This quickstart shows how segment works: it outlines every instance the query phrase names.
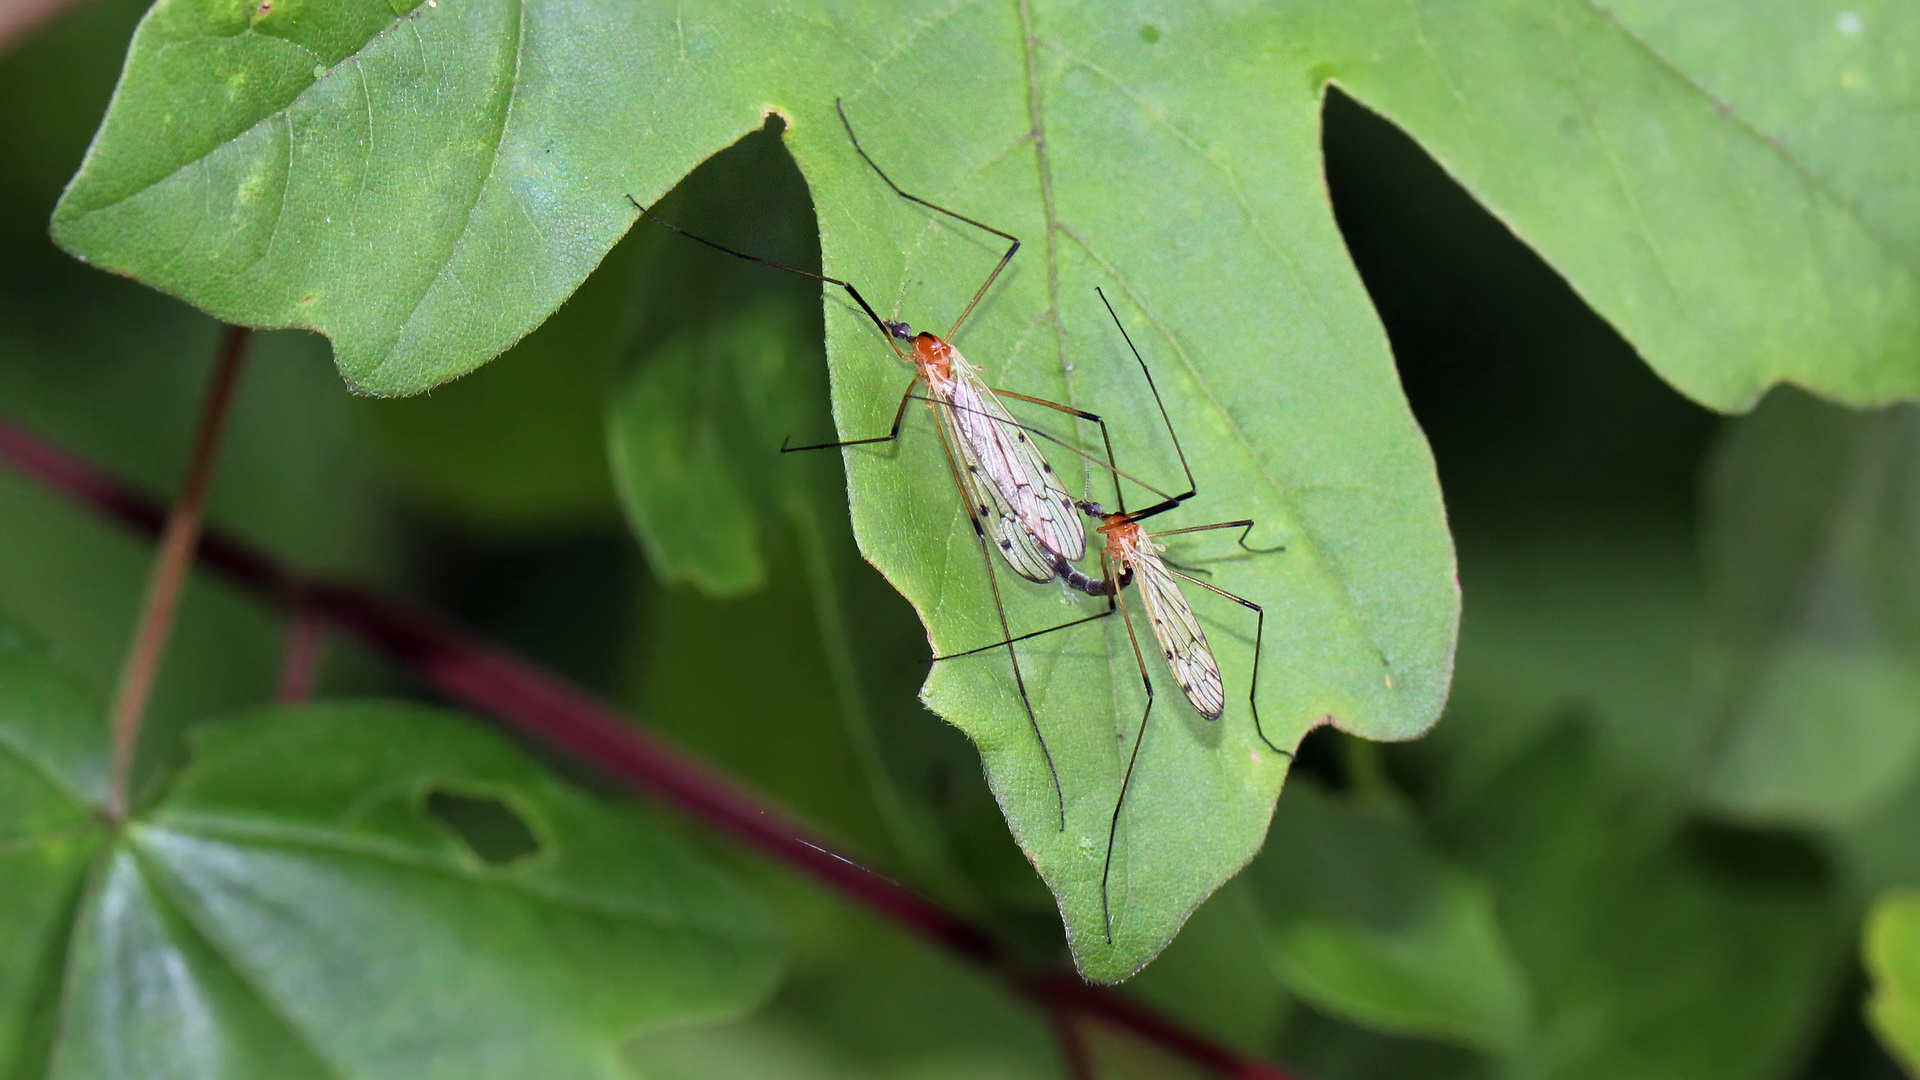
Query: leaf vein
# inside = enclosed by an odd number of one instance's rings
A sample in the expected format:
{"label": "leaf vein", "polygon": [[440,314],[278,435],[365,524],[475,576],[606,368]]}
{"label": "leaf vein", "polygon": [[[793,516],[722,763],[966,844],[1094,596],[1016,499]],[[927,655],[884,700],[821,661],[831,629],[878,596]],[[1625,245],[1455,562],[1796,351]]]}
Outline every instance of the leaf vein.
{"label": "leaf vein", "polygon": [[[118,197],[87,209],[88,214],[103,212],[127,202],[193,167],[204,167],[206,159],[223,147],[268,123],[283,117],[322,80],[317,77],[304,87],[286,105],[265,114],[232,135],[217,142],[192,158],[182,162],[167,173]],[[398,15],[382,30],[368,38],[367,42],[339,63],[357,57],[399,25],[409,22],[413,16],[410,11]],[[280,42],[288,39],[274,38]]]}
{"label": "leaf vein", "polygon": [[515,22],[513,60],[503,93],[504,101],[499,109],[500,121],[496,128],[486,171],[474,187],[472,197],[466,208],[460,229],[448,246],[439,270],[427,278],[418,296],[396,332],[385,357],[374,366],[373,373],[382,370],[394,359],[393,350],[408,333],[421,309],[438,284],[451,276],[452,265],[473,225],[474,216],[496,173],[502,154],[502,146],[512,122],[526,51],[528,24],[526,0],[514,0]]}
{"label": "leaf vein", "polygon": [[1626,204],[1636,230],[1659,271],[1662,280],[1671,296],[1677,300],[1683,295],[1647,220],[1645,212],[1633,194],[1615,149],[1603,130],[1586,75],[1566,26],[1561,7],[1556,4],[1554,22],[1587,124],[1606,163],[1615,187]]}
{"label": "leaf vein", "polygon": [[267,992],[260,980],[240,962],[237,954],[212,932],[211,922],[218,922],[179,891],[178,887],[160,867],[150,867],[135,846],[127,848],[135,864],[135,872],[158,889],[207,947],[219,957],[236,979],[243,983],[260,1003],[330,1076],[343,1080],[348,1080],[348,1073],[324,1054],[314,1036],[295,1021],[282,1002]]}
{"label": "leaf vein", "polygon": [[1061,314],[1059,276],[1058,237],[1061,226],[1056,205],[1049,151],[1045,131],[1043,97],[1037,69],[1040,44],[1035,32],[1031,0],[1016,0],[1021,32],[1022,55],[1031,135],[1034,147],[1044,223],[1043,260],[1047,270],[1048,313],[1053,326],[1057,358],[1064,388],[1064,403],[1077,405],[1067,347],[1067,338]]}
{"label": "leaf vein", "polygon": [[1716,111],[1769,150],[1800,177],[1811,193],[1840,210],[1878,247],[1909,276],[1920,281],[1920,265],[1911,254],[1900,250],[1892,239],[1882,234],[1856,203],[1841,196],[1777,136],[1769,134],[1622,22],[1615,12],[1597,0],[1578,0],[1591,12],[1611,25],[1627,41],[1683,85],[1706,100]]}
{"label": "leaf vein", "polygon": [[868,62],[869,68],[866,80],[844,96],[849,99],[856,98],[877,84],[882,69],[891,64],[911,49],[918,39],[928,31],[950,21],[962,11],[978,5],[982,0],[958,0],[946,8],[916,22],[896,38],[892,46],[884,53]]}
{"label": "leaf vein", "polygon": [[70,785],[51,763],[31,752],[25,743],[17,738],[12,729],[0,725],[0,751],[10,755],[46,780],[49,785],[67,796],[78,806],[93,806],[95,802],[88,794]]}
{"label": "leaf vein", "polygon": [[278,825],[256,825],[233,819],[175,814],[174,821],[188,828],[152,827],[152,831],[227,843],[246,843],[327,853],[431,873],[477,887],[492,887],[592,915],[635,921],[692,932],[707,932],[727,937],[725,927],[701,925],[685,910],[664,913],[585,894],[547,882],[535,882],[507,874],[478,871],[451,858],[436,858],[417,849],[395,844],[360,841],[329,830]]}

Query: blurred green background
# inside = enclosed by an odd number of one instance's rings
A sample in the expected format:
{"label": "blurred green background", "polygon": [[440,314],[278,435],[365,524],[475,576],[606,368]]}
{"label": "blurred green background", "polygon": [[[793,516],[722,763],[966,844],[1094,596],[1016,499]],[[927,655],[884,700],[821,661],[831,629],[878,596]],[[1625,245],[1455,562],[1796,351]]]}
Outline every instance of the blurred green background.
{"label": "blurred green background", "polygon": [[[1230,1043],[1295,1065],[1305,1077],[1899,1077],[1866,1020],[1860,928],[1874,898],[1920,881],[1920,524],[1920,424],[1909,407],[1855,415],[1781,389],[1748,418],[1716,418],[1663,386],[1570,289],[1400,133],[1335,93],[1327,108],[1328,177],[1343,230],[1392,339],[1404,385],[1436,454],[1460,555],[1465,617],[1454,693],[1441,726],[1421,743],[1379,747],[1324,731],[1309,738],[1261,861],[1204,907],[1168,952],[1126,988]],[[546,327],[478,373],[415,400],[354,399],[343,390],[320,338],[276,333],[260,340],[217,479],[211,519],[303,567],[369,580],[424,600],[596,690],[780,801],[869,862],[986,919],[1040,959],[1061,951],[1052,903],[1010,842],[966,741],[917,704],[925,639],[907,607],[854,553],[836,464],[824,456],[774,476],[778,437],[827,431],[817,289],[638,229]],[[219,328],[181,304],[74,263],[46,239],[46,218],[102,113],[139,5],[111,0],[70,11],[0,57],[0,412],[164,495],[179,471]],[[1045,1023],[998,988],[783,873],[715,845],[780,909],[793,940],[791,970],[773,1004],[739,1024],[648,1037],[631,1051],[647,1077],[1010,1077],[1059,1075]],[[0,470],[0,606],[45,637],[57,659],[110,689],[147,567],[142,543]],[[185,726],[271,695],[282,627],[247,598],[205,580],[193,585],[148,732],[156,769],[175,761]],[[755,135],[689,177],[662,213],[774,257],[817,264],[812,210],[772,132]],[[758,543],[686,549],[651,524],[637,475],[661,498],[697,486]],[[403,672],[332,638],[321,691],[416,694]],[[1101,1038],[1111,1076],[1181,1075],[1140,1044]],[[678,428],[647,425],[666,412],[699,418]]]}

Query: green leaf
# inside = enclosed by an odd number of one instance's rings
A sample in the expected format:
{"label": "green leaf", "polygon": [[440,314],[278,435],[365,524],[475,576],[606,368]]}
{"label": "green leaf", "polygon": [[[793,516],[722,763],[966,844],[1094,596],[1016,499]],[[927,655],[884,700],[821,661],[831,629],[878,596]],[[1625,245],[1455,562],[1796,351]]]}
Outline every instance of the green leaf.
{"label": "green leaf", "polygon": [[1128,986],[1128,993],[1199,1031],[1252,1055],[1265,1056],[1271,1049],[1283,1021],[1292,1010],[1293,1001],[1262,950],[1248,947],[1260,941],[1267,927],[1255,887],[1245,876],[1227,884],[1200,907],[1169,948]]}
{"label": "green leaf", "polygon": [[[31,289],[0,294],[0,399],[8,419],[126,479],[163,503],[178,487],[219,339],[219,328],[210,320],[127,282],[80,271],[55,251],[0,254]],[[324,343],[309,334],[257,334],[237,398],[207,513],[211,522],[307,570],[379,579],[394,565],[379,490],[354,437],[353,404],[327,363]],[[6,469],[0,472],[0,602],[44,636],[50,654],[96,690],[110,688],[120,671],[130,632],[152,568],[154,544],[61,493]],[[164,675],[156,686],[144,735],[151,765],[177,758],[181,726],[271,696],[285,621],[217,578],[194,578],[189,583]],[[353,686],[357,674],[352,662],[327,664],[325,686]]]}
{"label": "green leaf", "polygon": [[[804,814],[842,828],[845,841],[904,868],[920,884],[961,905],[979,903],[983,891],[1016,894],[1023,908],[1044,895],[1012,845],[968,743],[946,726],[930,724],[912,692],[925,677],[925,638],[910,607],[860,556],[846,514],[846,480],[838,454],[773,452],[785,442],[814,443],[830,431],[817,282],[754,265],[652,228],[635,291],[627,352],[632,369],[609,403],[606,432],[621,494],[658,578],[687,581],[719,603],[672,588],[646,606],[653,624],[635,680],[641,712]],[[802,178],[781,141],[779,125],[770,124],[705,162],[654,208],[663,217],[700,234],[724,237],[789,266],[818,267],[817,227]],[[751,579],[764,582],[765,595],[737,598]],[[891,844],[862,848],[878,824]],[[726,565],[738,568],[737,583],[727,587]]]}
{"label": "green leaf", "polygon": [[107,769],[99,751],[105,740],[104,714],[78,685],[51,667],[24,635],[0,618],[0,881],[7,883],[0,893],[0,1070],[11,1076],[42,1075],[51,1043],[63,966],[62,946],[71,929],[74,905],[89,865],[106,834],[97,812],[107,789]]}
{"label": "green leaf", "polygon": [[[688,581],[712,597],[739,596],[764,586],[767,570],[763,549],[799,507],[844,501],[845,479],[833,455],[773,453],[796,433],[823,430],[828,416],[824,381],[813,373],[819,354],[818,285],[798,275],[780,274],[652,228],[640,235],[652,242],[642,259],[625,342],[630,369],[607,403],[607,441],[618,491],[657,576],[668,582]],[[654,207],[656,212],[701,235],[748,236],[757,256],[798,267],[818,267],[817,231],[802,178],[772,124],[711,158]]]}
{"label": "green leaf", "polygon": [[1885,1046],[1915,1075],[1920,1077],[1920,894],[1909,891],[1885,894],[1875,904],[1868,916],[1864,937],[1864,959],[1874,986],[1866,1008],[1869,1022]]}
{"label": "green leaf", "polygon": [[1709,801],[1737,815],[1834,828],[1860,821],[1899,794],[1920,762],[1920,674],[1920,560],[1920,521],[1912,511],[1920,488],[1920,412],[1904,406],[1862,416],[1783,390],[1729,433],[1710,473],[1707,534],[1711,574],[1705,700],[1722,729],[1708,780]]}
{"label": "green leaf", "polygon": [[[756,359],[779,365],[793,335],[776,310],[745,315],[744,325],[713,333],[686,331],[662,345],[610,402],[607,429],[618,489],[656,575],[666,582],[687,581],[713,597],[741,596],[763,587],[768,572],[760,550],[760,516],[751,493],[728,466],[728,418],[736,401],[729,385]],[[767,453],[768,447],[755,444],[749,452]]]}
{"label": "green leaf", "polygon": [[1517,0],[1475,5],[1369,0],[1361,3],[1292,5],[1290,20],[1309,38],[1295,47],[1315,57],[1314,78],[1329,78],[1412,133],[1480,201],[1532,245],[1677,388],[1716,409],[1745,408],[1775,381],[1789,381],[1856,404],[1920,396],[1920,367],[1911,344],[1920,333],[1920,193],[1910,181],[1911,99],[1920,84],[1920,23],[1895,4],[1836,5],[1799,0],[1770,3],[1762,17],[1741,0],[1674,5],[1654,0]]}
{"label": "green leaf", "polygon": [[[316,327],[335,339],[350,379],[384,393],[418,388],[471,368],[529,330],[586,276],[629,221],[618,194],[654,195],[774,107],[830,132],[829,98],[841,96],[940,95],[939,109],[911,109],[923,155],[1024,169],[1033,154],[975,157],[964,148],[987,123],[1057,122],[1047,166],[1060,182],[1048,199],[1070,204],[1075,185],[1124,174],[1142,219],[1190,216],[1216,185],[1250,222],[1272,197],[1245,168],[1315,170],[1313,119],[1321,87],[1334,80],[1403,126],[1550,260],[1674,382],[1705,402],[1736,406],[1783,377],[1856,401],[1915,394],[1920,375],[1906,347],[1920,318],[1920,197],[1906,181],[1900,109],[1919,77],[1909,63],[1920,29],[1894,7],[1783,0],[1761,20],[1735,0],[1676,8],[1649,0],[1552,0],[1471,6],[1373,0],[1213,13],[1142,9],[1117,19],[1066,4],[1012,12],[905,10],[767,14],[604,3],[580,10],[541,3],[264,5],[167,0],[142,25],[112,109],[55,222],[70,250],[184,296],[233,321]],[[1197,104],[1247,93],[1269,112],[1244,144],[1216,143],[1164,87],[1175,75]],[[1186,170],[1123,172],[1126,150],[1166,136],[1216,173],[1197,188]],[[1070,137],[1104,123],[1121,120],[1113,156],[1081,160]],[[1234,247],[1189,242],[1176,261],[1226,270]],[[1269,262],[1324,290],[1344,275],[1269,253]],[[1076,246],[1092,223],[1057,219],[1048,247]],[[1302,208],[1322,206],[1317,192],[1283,192]]]}
{"label": "green leaf", "polygon": [[1498,1076],[1583,1080],[1627,1076],[1652,1080],[1756,1080],[1783,1075],[1798,1061],[1828,1010],[1851,927],[1851,914],[1814,859],[1792,858],[1770,837],[1680,823],[1666,806],[1650,805],[1643,792],[1610,783],[1582,730],[1566,724],[1550,727],[1508,764],[1450,801],[1435,817],[1461,861],[1485,877],[1495,892],[1500,924],[1533,990],[1536,1020],[1532,1036],[1499,1060]]}
{"label": "green leaf", "polygon": [[1596,763],[1613,779],[1647,791],[1692,791],[1705,737],[1687,706],[1699,634],[1701,583],[1692,543],[1669,525],[1617,514],[1575,517],[1508,530],[1497,536],[1467,533],[1460,537],[1463,589],[1474,601],[1474,617],[1464,623],[1455,688],[1448,707],[1454,721],[1442,726],[1420,749],[1445,761],[1446,784],[1469,791],[1538,741],[1543,729],[1572,714],[1589,720]]}
{"label": "green leaf", "polygon": [[447,713],[399,704],[320,705],[271,710],[199,729],[193,761],[148,809],[110,837],[100,815],[106,744],[99,711],[31,654],[0,652],[0,854],[26,885],[0,899],[0,1051],[8,1068],[66,1078],[141,1076],[329,1077],[619,1075],[615,1051],[629,1033],[673,1021],[733,1014],[765,993],[775,969],[774,931],[757,903],[644,815],[602,807],[557,783],[507,742]]}
{"label": "green leaf", "polygon": [[1270,962],[1286,984],[1307,1001],[1330,1012],[1384,1031],[1450,1040],[1497,1051],[1512,1046],[1527,1032],[1528,1006],[1526,984],[1495,920],[1493,897],[1486,882],[1449,863],[1429,848],[1406,809],[1395,805],[1335,800],[1311,783],[1295,783],[1279,805],[1266,854],[1251,870],[1264,901]]}

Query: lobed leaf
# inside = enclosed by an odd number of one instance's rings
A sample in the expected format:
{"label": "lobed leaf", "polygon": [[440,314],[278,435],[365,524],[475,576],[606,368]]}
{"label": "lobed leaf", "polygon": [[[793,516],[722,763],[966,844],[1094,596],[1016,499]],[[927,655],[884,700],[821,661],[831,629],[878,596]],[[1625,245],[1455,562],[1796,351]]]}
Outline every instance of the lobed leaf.
{"label": "lobed leaf", "polygon": [[775,969],[774,931],[753,898],[642,815],[605,808],[555,782],[512,746],[444,712],[397,704],[319,705],[268,710],[199,730],[194,760],[150,807],[116,830],[101,815],[107,745],[100,710],[30,650],[0,646],[0,855],[10,885],[0,902],[0,1065],[20,1074],[60,1077],[516,1077],[559,1070],[569,1075],[619,1077],[618,1047],[630,1033],[669,1021],[729,1015],[765,994]]}

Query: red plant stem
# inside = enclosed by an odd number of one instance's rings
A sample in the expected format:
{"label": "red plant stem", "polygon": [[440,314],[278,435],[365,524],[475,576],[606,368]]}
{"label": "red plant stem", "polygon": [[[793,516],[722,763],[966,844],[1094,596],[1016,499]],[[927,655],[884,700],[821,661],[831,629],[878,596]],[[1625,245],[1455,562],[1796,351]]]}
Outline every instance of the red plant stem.
{"label": "red plant stem", "polygon": [[0,53],[38,30],[69,7],[77,6],[81,0],[0,0]]}
{"label": "red plant stem", "polygon": [[278,703],[298,703],[311,698],[316,683],[324,642],[324,627],[306,603],[296,599],[287,624],[275,699]]}
{"label": "red plant stem", "polygon": [[205,502],[225,425],[251,336],[249,328],[229,326],[224,333],[207,397],[203,405],[183,487],[162,532],[161,541],[111,712],[113,758],[107,806],[108,817],[115,822],[124,819],[128,802],[128,788],[146,707],[171,636],[180,599],[200,535]]}
{"label": "red plant stem", "polygon": [[[991,931],[834,851],[759,796],[636,726],[633,720],[561,678],[424,610],[352,585],[304,581],[257,550],[212,530],[198,547],[199,560],[237,584],[284,608],[306,607],[314,616],[348,630],[389,654],[452,699],[506,721],[525,733],[652,794],[689,815],[811,876],[848,899],[964,958],[999,974],[1012,988],[1044,1010],[1065,1010],[1096,1018],[1232,1080],[1299,1080],[1288,1072],[1225,1048],[1111,989],[1086,984],[1068,971],[1023,972]],[[166,511],[143,495],[78,458],[0,419],[0,459],[41,483],[142,532],[159,533]]]}
{"label": "red plant stem", "polygon": [[1047,1010],[1061,1054],[1067,1080],[1099,1080],[1096,1066],[1090,1047],[1073,1011],[1056,1003]]}

